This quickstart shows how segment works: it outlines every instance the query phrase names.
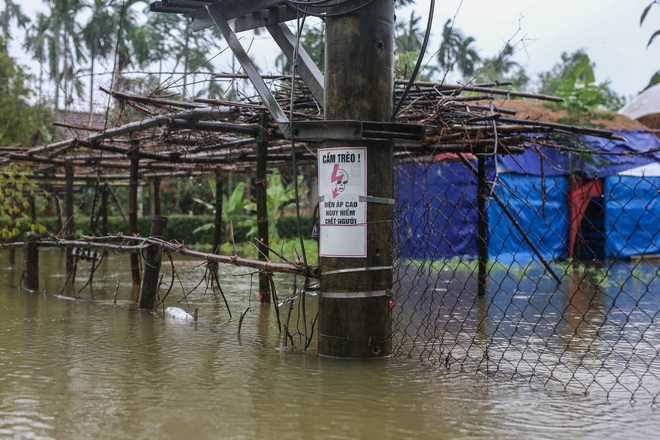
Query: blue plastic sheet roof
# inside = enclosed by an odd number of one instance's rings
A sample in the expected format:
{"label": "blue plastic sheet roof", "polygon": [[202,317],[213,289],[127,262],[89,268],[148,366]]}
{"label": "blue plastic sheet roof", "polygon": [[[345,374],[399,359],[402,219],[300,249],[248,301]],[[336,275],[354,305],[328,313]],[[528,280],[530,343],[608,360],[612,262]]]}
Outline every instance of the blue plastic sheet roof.
{"label": "blue plastic sheet roof", "polygon": [[608,139],[591,136],[584,136],[580,138],[583,146],[592,151],[593,155],[579,155],[575,153],[543,145],[535,145],[531,142],[526,143],[527,151],[520,155],[498,156],[497,161],[498,171],[525,175],[550,176],[568,175],[572,173],[581,175],[588,179],[603,178],[630,169],[646,165],[653,162],[660,162],[660,150],[660,141],[652,132],[636,131],[614,131],[616,135],[625,138],[625,141]]}

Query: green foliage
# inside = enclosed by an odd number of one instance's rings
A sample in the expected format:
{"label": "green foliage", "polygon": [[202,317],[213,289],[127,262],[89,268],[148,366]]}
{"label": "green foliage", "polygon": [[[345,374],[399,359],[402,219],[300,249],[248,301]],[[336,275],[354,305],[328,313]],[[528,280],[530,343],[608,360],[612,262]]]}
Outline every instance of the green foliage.
{"label": "green foliage", "polygon": [[551,105],[565,110],[568,116],[559,120],[559,122],[571,125],[590,126],[594,127],[603,126],[597,122],[602,119],[613,117],[596,111],[598,109],[607,109],[614,110],[620,108],[623,104],[623,99],[611,90],[608,82],[596,83],[595,78],[594,66],[587,55],[582,49],[570,55],[562,53],[562,62],[556,65],[553,70],[540,76],[547,89],[540,92],[553,94],[564,99],[564,102]]}
{"label": "green foliage", "polygon": [[[420,53],[424,36],[424,32],[420,27],[420,17],[415,15],[415,11],[412,11],[408,22],[396,22],[395,52],[395,75],[401,79],[408,79],[413,71]],[[421,81],[431,81],[431,75],[437,70],[434,66],[422,66],[418,75],[417,79]]]}
{"label": "green foliage", "polygon": [[60,92],[64,92],[64,105],[70,104],[74,95],[81,97],[83,93],[83,86],[80,65],[86,61],[82,40],[82,25],[74,18],[87,9],[87,3],[81,0],[46,0],[45,3],[50,7],[48,13],[38,13],[35,23],[29,28],[27,37],[24,46],[40,63],[49,76],[55,87],[54,104],[57,109],[60,105]]}
{"label": "green foliage", "polygon": [[[223,195],[222,220],[226,232],[231,221],[234,231],[247,227],[246,238],[257,236],[256,209],[256,202],[245,199],[245,182],[240,182],[229,197]],[[267,205],[269,224],[269,240],[272,242],[280,239],[279,222],[285,209],[295,205],[295,183],[284,184],[279,170],[274,170],[267,178]],[[208,211],[215,212],[215,206],[211,203],[198,198],[193,199]],[[299,197],[304,199],[308,190],[303,184],[303,177],[299,176],[298,180],[299,192]],[[213,229],[215,223],[211,221],[195,229],[195,233],[205,232]],[[215,197],[216,190],[214,182],[209,182]]]}
{"label": "green foliage", "polygon": [[655,73],[649,82],[649,83],[645,88],[645,90],[655,85],[660,83],[660,71],[659,71]]}
{"label": "green foliage", "polygon": [[[643,25],[643,24],[649,13],[651,9],[654,5],[659,5],[660,7],[660,0],[653,0],[653,1],[649,3],[643,11],[641,16],[640,19],[640,26]],[[660,29],[657,29],[651,36],[647,44],[647,48],[653,43],[654,39],[660,35]]]}
{"label": "green foliage", "polygon": [[[324,72],[325,36],[325,25],[323,21],[315,24],[305,24],[301,33],[300,43],[304,49],[320,70]],[[292,70],[292,65],[284,54],[280,53],[275,60],[275,65],[278,70],[285,74],[291,74]]]}
{"label": "green foliage", "polygon": [[483,58],[476,48],[476,39],[471,36],[466,36],[461,29],[454,27],[451,18],[445,22],[442,32],[442,41],[437,55],[438,65],[448,73],[453,71],[460,74],[464,83],[488,83],[501,82],[512,83],[514,89],[522,89],[529,83],[529,78],[519,63],[513,61],[514,47],[507,43],[499,54]]}
{"label": "green foliage", "polygon": [[198,202],[198,200],[209,201],[215,200],[215,183],[209,184],[209,175],[201,176],[173,178],[161,181],[161,204],[163,215],[178,214],[182,213],[201,214],[208,212],[206,208]]}
{"label": "green foliage", "polygon": [[32,105],[29,101],[33,94],[29,83],[32,79],[21,67],[16,64],[14,59],[7,54],[5,42],[0,37],[0,146],[15,145],[27,147],[32,146],[34,140],[40,136],[47,141],[51,139],[47,128],[51,115],[43,105]]}
{"label": "green foliage", "polygon": [[529,77],[519,63],[515,62],[512,58],[514,54],[514,47],[507,43],[503,49],[497,56],[484,58],[481,66],[475,78],[476,83],[498,83],[511,82],[514,90],[521,90],[525,88],[529,82]]}
{"label": "green foliage", "polygon": [[45,206],[47,194],[43,194],[44,197],[40,197],[38,185],[27,177],[24,170],[13,164],[2,169],[0,173],[0,220],[3,224],[0,227],[0,239],[6,239],[18,236],[22,232],[32,231],[41,232],[45,231],[44,227],[33,221],[31,210],[31,201],[35,202],[35,209],[40,210]]}
{"label": "green foliage", "polygon": [[[163,238],[168,241],[175,241],[191,247],[211,247],[212,235],[209,231],[196,232],[203,225],[213,224],[214,215],[183,215],[168,215],[168,225]],[[0,230],[12,230],[14,237],[21,237],[30,230],[57,235],[60,229],[57,217],[44,217],[38,216],[38,224],[33,227],[31,222],[12,223],[10,216],[0,216]],[[285,216],[280,218],[278,224],[281,240],[276,249],[280,249],[281,244],[288,240],[297,242],[297,221],[295,217]],[[251,223],[233,228],[236,243],[241,244],[251,243],[255,240],[248,235],[252,223],[256,221],[256,216],[251,216]],[[89,234],[90,219],[88,215],[82,215],[78,213],[75,218],[74,225],[74,238]],[[121,216],[108,216],[108,234],[120,233],[127,234],[127,227]],[[146,216],[138,218],[138,234],[143,237],[148,235],[150,230],[151,218]],[[303,217],[302,222],[304,231],[311,231],[313,221],[312,217]],[[98,224],[94,233],[98,236],[103,232],[99,229],[102,225]],[[41,201],[38,209],[40,212],[46,202]]]}
{"label": "green foliage", "polygon": [[[230,224],[235,232],[240,229],[249,228],[254,221],[254,216],[248,216],[248,202],[244,201],[245,189],[245,182],[240,182],[234,189],[232,193],[229,197],[223,194],[222,221],[224,227],[224,231],[230,232],[229,229]],[[212,220],[200,226],[193,230],[194,234],[210,231],[215,227],[214,218]],[[203,206],[209,211],[215,213],[215,205],[199,198],[193,198],[193,200]],[[215,199],[217,189],[214,181],[208,181],[213,195],[212,201]],[[231,237],[227,237],[229,242]]]}
{"label": "green foliage", "polygon": [[[295,206],[296,198],[296,182],[291,182],[287,185],[285,185],[279,172],[276,168],[272,173],[267,176],[267,207],[269,224],[269,240],[272,242],[280,239],[280,234],[277,227],[280,218],[286,208]],[[307,192],[307,187],[302,186],[303,180],[303,176],[298,176],[298,181],[299,197],[304,198]],[[253,228],[248,232],[248,236],[257,236],[257,226],[255,221]],[[256,211],[256,203],[250,202],[247,206],[249,210]]]}
{"label": "green foliage", "polygon": [[599,108],[613,110],[618,110],[624,103],[624,99],[611,89],[608,82],[596,83],[595,76],[595,66],[584,50],[580,49],[570,54],[563,52],[560,60],[550,71],[539,74],[539,93],[559,96],[569,101],[569,106],[576,104],[587,109],[594,109]]}
{"label": "green foliage", "polygon": [[477,50],[474,46],[476,40],[471,36],[465,36],[462,30],[454,27],[451,19],[448,19],[443,26],[442,35],[442,42],[437,54],[438,61],[441,68],[448,72],[456,70],[465,78],[471,78],[476,71],[482,60]]}
{"label": "green foliage", "polygon": [[26,28],[30,20],[25,14],[23,14],[21,5],[11,0],[4,0],[5,4],[4,10],[0,11],[0,30],[2,30],[2,36],[5,40],[9,40],[11,38],[10,27],[11,23],[15,22],[19,27]]}

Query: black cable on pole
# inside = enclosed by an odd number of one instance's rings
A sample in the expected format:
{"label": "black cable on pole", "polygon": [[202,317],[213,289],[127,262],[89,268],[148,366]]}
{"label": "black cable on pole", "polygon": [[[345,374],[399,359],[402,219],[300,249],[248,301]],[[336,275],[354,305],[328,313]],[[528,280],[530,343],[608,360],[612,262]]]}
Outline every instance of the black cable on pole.
{"label": "black cable on pole", "polygon": [[292,161],[294,180],[294,188],[296,200],[296,208],[297,226],[301,249],[302,259],[303,263],[307,268],[307,258],[302,231],[300,209],[300,205],[297,160],[296,162],[295,140],[293,127],[295,84],[295,78],[301,41],[300,40],[306,17],[304,14],[301,19],[300,14],[298,14],[297,27],[296,43],[293,48],[292,61],[291,91],[290,98],[290,113],[289,118],[291,138]]}
{"label": "black cable on pole", "polygon": [[[287,0],[285,3],[291,8],[303,14],[320,18],[333,17],[339,17],[351,14],[369,5],[376,0],[367,0],[362,4],[353,8],[343,11],[335,13],[327,13],[329,12],[321,13],[313,13],[309,11],[307,6],[304,8],[298,7],[294,1]],[[340,5],[348,4],[355,0],[349,0],[344,2],[340,3]],[[336,4],[331,7],[336,8]],[[314,7],[314,5],[310,5],[309,7]],[[305,4],[308,2],[301,2]],[[327,6],[328,8],[331,6]]]}
{"label": "black cable on pole", "polygon": [[430,37],[435,4],[435,0],[431,0],[430,3],[428,20],[424,38],[415,67],[407,84],[389,119],[390,122],[394,121],[414,83],[419,73]]}

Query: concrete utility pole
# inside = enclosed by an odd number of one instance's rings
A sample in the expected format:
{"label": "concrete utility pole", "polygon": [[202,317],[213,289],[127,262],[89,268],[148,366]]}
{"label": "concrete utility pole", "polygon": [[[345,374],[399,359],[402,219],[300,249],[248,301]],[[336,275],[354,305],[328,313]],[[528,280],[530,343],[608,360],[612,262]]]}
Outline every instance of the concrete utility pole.
{"label": "concrete utility pole", "polygon": [[[185,14],[193,20],[193,29],[198,30],[215,25],[250,79],[283,136],[303,141],[320,141],[318,179],[321,223],[319,257],[323,271],[320,283],[319,354],[326,356],[354,358],[386,357],[391,351],[389,306],[392,281],[393,139],[424,140],[423,126],[389,123],[393,105],[394,33],[394,0],[371,0],[330,3],[309,2],[315,8],[323,8],[326,26],[326,45],[325,76],[321,74],[284,22],[300,18],[300,6],[295,8],[283,0],[240,1],[220,0],[213,2],[187,0],[178,2],[154,1],[149,8],[155,12]],[[323,94],[325,121],[291,121],[269,89],[235,33],[266,26],[288,59],[299,67],[297,71],[317,99]],[[234,18],[234,30],[228,24]]]}
{"label": "concrete utility pole", "polygon": [[[322,213],[320,263],[323,270],[320,284],[319,353],[325,356],[349,358],[365,358],[387,356],[391,351],[389,304],[392,281],[393,146],[391,141],[323,141],[322,150],[330,149],[330,178],[319,170],[319,187],[329,184],[364,180],[366,184],[366,195],[359,198],[366,206],[366,229],[361,236],[358,226],[346,226],[346,219],[332,216],[332,211],[323,211],[329,207],[335,207],[329,199],[344,191],[342,186],[332,190],[332,197],[325,196],[320,205]],[[392,0],[375,0],[366,7],[346,15],[326,18],[325,101],[325,121],[348,120],[385,122],[389,120],[393,105],[394,29],[394,6]],[[364,147],[366,151],[366,173],[359,171],[347,172],[341,154],[342,150],[352,153]],[[323,252],[332,243],[338,243],[338,247]],[[342,173],[356,175],[344,177]],[[357,250],[347,249],[354,245]],[[352,2],[347,8],[356,6]]]}

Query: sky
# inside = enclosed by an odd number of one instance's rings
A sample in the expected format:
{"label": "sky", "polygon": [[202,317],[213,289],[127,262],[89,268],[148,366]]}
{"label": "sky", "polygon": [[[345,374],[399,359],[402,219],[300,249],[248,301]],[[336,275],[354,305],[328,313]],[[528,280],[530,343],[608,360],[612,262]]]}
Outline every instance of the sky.
{"label": "sky", "polygon": [[[561,52],[571,53],[579,49],[585,49],[595,66],[596,82],[610,81],[613,90],[629,99],[637,95],[648,83],[653,74],[660,70],[660,36],[647,49],[647,43],[652,34],[660,28],[660,5],[653,6],[644,24],[640,27],[640,16],[650,0],[436,0],[432,37],[426,57],[432,57],[439,46],[442,27],[448,18],[455,18],[455,26],[461,29],[466,36],[473,36],[476,40],[476,47],[482,57],[493,56],[499,53],[507,41],[515,46],[516,53],[514,59],[522,65],[533,80],[541,72],[550,70],[561,58]],[[267,71],[272,69],[273,54],[279,50],[266,37],[262,36],[253,41],[251,52],[260,65]],[[421,18],[420,27],[425,30],[430,0],[417,0],[416,6],[400,9],[396,14],[406,21],[413,10]],[[21,0],[24,12],[33,17],[37,10],[43,10],[42,2],[35,0]],[[11,54],[36,72],[36,67],[26,58],[18,43],[10,46]],[[226,61],[220,70],[229,71]],[[0,0],[0,7],[4,7],[4,1]]]}
{"label": "sky", "polygon": [[[596,82],[610,81],[612,89],[628,98],[636,96],[648,83],[653,74],[660,70],[660,36],[647,48],[647,43],[653,33],[660,28],[660,4],[653,7],[640,28],[640,16],[650,0],[436,0],[433,28],[435,38],[430,45],[430,56],[437,48],[442,27],[448,18],[455,18],[455,26],[461,29],[466,36],[473,36],[476,40],[476,46],[482,56],[497,55],[508,40],[516,49],[515,60],[525,68],[529,76],[533,78],[542,72],[550,70],[560,60],[562,52],[571,53],[584,48],[595,66]],[[422,17],[421,24],[426,28],[429,0],[419,0],[414,13]],[[410,15],[410,8],[397,14],[407,19]]]}

